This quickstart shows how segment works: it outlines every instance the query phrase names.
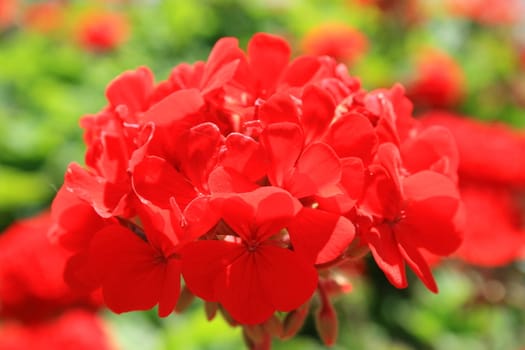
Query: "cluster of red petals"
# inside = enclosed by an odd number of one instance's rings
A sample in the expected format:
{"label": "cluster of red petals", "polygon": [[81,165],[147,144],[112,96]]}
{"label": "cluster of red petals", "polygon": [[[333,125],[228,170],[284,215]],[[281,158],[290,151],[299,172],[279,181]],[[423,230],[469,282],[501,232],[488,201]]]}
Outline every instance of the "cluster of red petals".
{"label": "cluster of red petals", "polygon": [[366,52],[368,45],[368,41],[365,35],[356,29],[344,23],[327,23],[315,27],[305,34],[302,43],[303,52],[310,55],[319,55],[317,56],[327,55],[332,57],[339,61],[347,63],[349,65],[353,63]]}
{"label": "cluster of red petals", "polygon": [[325,281],[317,272],[352,256],[357,250],[370,249],[380,268],[396,287],[406,287],[406,264],[434,291],[438,290],[423,254],[427,252],[442,256],[452,253],[461,243],[459,194],[456,185],[457,153],[451,134],[443,127],[424,128],[411,117],[411,105],[400,86],[368,92],[362,89],[357,79],[349,77],[344,66],[329,57],[302,56],[290,61],[290,47],[282,38],[262,33],[253,36],[245,53],[233,37],[218,40],[206,62],[178,65],[166,80],[156,84],[148,68],[125,72],[107,86],[107,106],[100,112],[81,119],[87,148],[84,167],[71,163],[52,209],[56,221],[54,237],[73,252],[65,278],[72,284],[87,289],[101,287],[107,306],[116,312],[148,309],[158,305],[159,316],[171,314],[177,303],[183,277],[186,289],[208,302],[217,303],[238,323],[252,326],[268,320],[276,310],[286,312],[300,308]]}
{"label": "cluster of red petals", "polygon": [[93,10],[82,13],[78,19],[74,29],[77,42],[84,48],[89,51],[100,52],[104,52],[112,50],[118,47],[127,40],[130,30],[130,26],[127,18],[122,13],[112,12],[105,10]]}
{"label": "cluster of red petals", "polygon": [[53,221],[49,213],[44,213],[35,217],[16,222],[0,235],[0,349],[19,350],[34,349],[38,350],[61,349],[112,349],[102,321],[95,312],[101,305],[102,301],[99,295],[90,291],[72,290],[65,282],[63,276],[67,261],[72,256],[69,251],[48,239],[48,232],[51,228]]}
{"label": "cluster of red petals", "polygon": [[407,88],[407,94],[416,107],[446,108],[455,106],[461,101],[465,93],[465,78],[463,70],[453,58],[444,52],[433,49],[428,49],[421,52],[416,59],[414,76]]}
{"label": "cluster of red petals", "polygon": [[523,14],[524,8],[523,3],[518,0],[508,0],[504,1],[492,0],[448,0],[447,5],[450,12],[456,15],[467,18],[473,21],[491,25],[500,24],[510,24],[515,23],[524,18]]}
{"label": "cluster of red petals", "polygon": [[502,124],[487,124],[465,117],[443,112],[429,112],[422,116],[422,122],[426,125],[436,125],[447,127],[455,137],[460,156],[459,171],[460,189],[466,215],[466,226],[463,243],[455,255],[468,263],[480,266],[501,266],[523,257],[522,252],[525,247],[525,216],[523,212],[523,205],[525,185],[525,164],[518,160],[525,159],[525,134],[517,132]]}

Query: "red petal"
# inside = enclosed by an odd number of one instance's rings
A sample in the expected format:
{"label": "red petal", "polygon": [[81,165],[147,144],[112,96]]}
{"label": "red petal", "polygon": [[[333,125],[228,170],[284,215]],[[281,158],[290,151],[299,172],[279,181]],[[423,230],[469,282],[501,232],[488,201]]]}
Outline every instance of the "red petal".
{"label": "red petal", "polygon": [[395,225],[395,234],[400,243],[404,245],[409,242],[416,247],[425,249],[432,253],[439,255],[448,255],[458,248],[463,237],[456,226],[456,213],[459,207],[459,194],[452,180],[438,173],[424,171],[405,178],[403,182],[406,197],[405,218]]}
{"label": "red petal", "polygon": [[287,65],[289,60],[291,51],[289,45],[283,38],[265,33],[256,33],[251,39],[248,44],[248,57],[254,78],[259,82],[259,87],[261,90],[272,91],[282,72]]}
{"label": "red petal", "polygon": [[241,245],[223,241],[211,240],[203,241],[201,240],[187,244],[182,252],[182,272],[186,285],[193,294],[207,301],[214,302],[219,301],[220,288],[222,288],[224,281],[220,280],[226,278],[224,270],[236,259],[245,253],[246,249]]}
{"label": "red petal", "polygon": [[266,125],[276,123],[289,122],[299,124],[299,110],[297,105],[290,94],[286,93],[277,93],[273,95],[260,107],[258,115],[259,119]]}
{"label": "red petal", "polygon": [[326,263],[335,259],[340,256],[352,241],[355,235],[355,227],[349,220],[339,215],[320,210],[304,207],[288,226],[288,231],[290,235],[294,249],[297,253],[306,257],[308,261],[318,264]]}
{"label": "red petal", "polygon": [[73,163],[69,165],[66,173],[64,186],[80,198],[90,204],[100,217],[107,218],[115,214],[115,210],[125,195],[129,192],[129,188],[123,184],[114,184],[110,183],[104,179],[89,172],[77,164]]}
{"label": "red petal", "polygon": [[[102,285],[105,302],[111,310],[117,313],[136,310],[147,310],[159,303],[161,297],[169,290],[172,300],[171,304],[163,298],[163,315],[165,315],[169,305],[175,306],[179,294],[178,285],[171,280],[180,274],[176,264],[169,263],[152,247],[132,232],[118,225],[112,225],[96,233],[92,241],[90,249],[90,258],[102,279]],[[168,272],[175,275],[167,276]]]}
{"label": "red petal", "polygon": [[211,193],[232,193],[247,192],[252,191],[259,187],[256,183],[250,181],[238,172],[232,169],[227,169],[221,166],[219,166],[213,170],[210,174],[208,182],[209,188]]}
{"label": "red petal", "polygon": [[404,288],[408,285],[407,281],[404,261],[402,256],[399,251],[397,244],[390,229],[383,224],[372,229],[368,232],[363,233],[363,237],[368,244],[375,260],[377,264],[385,274],[389,281],[398,288]]}
{"label": "red petal", "polygon": [[106,91],[106,96],[112,107],[116,107],[119,105],[126,105],[131,113],[143,110],[147,106],[147,102],[153,89],[154,79],[152,72],[146,67],[141,67],[134,71],[128,71],[122,74],[110,83]]}
{"label": "red petal", "polygon": [[314,77],[321,67],[321,64],[317,57],[311,56],[300,56],[292,61],[287,68],[283,74],[282,83],[289,86],[294,87],[301,87],[303,86]]}
{"label": "red petal", "polygon": [[314,85],[310,85],[305,88],[302,96],[303,106],[303,113],[301,119],[302,126],[305,133],[306,144],[320,137],[327,129],[334,116],[335,105],[330,95],[322,89]]}
{"label": "red petal", "polygon": [[217,41],[210,53],[206,64],[201,83],[201,88],[204,94],[212,91],[221,88],[232,79],[240,60],[244,59],[245,55],[238,46],[238,42],[237,38],[227,37]]}
{"label": "red petal", "polygon": [[49,236],[53,239],[58,239],[61,245],[68,249],[75,251],[86,248],[93,234],[104,226],[106,221],[96,213],[90,205],[84,201],[80,199],[74,194],[67,190],[65,186],[62,186],[53,201],[51,208],[51,212],[54,224],[49,232]]}
{"label": "red petal", "polygon": [[270,165],[268,176],[272,184],[278,186],[283,186],[284,181],[289,173],[294,167],[303,147],[303,135],[298,125],[291,123],[276,123],[268,126],[261,135],[261,143],[267,152]]}
{"label": "red petal", "polygon": [[307,264],[298,256],[289,250],[269,245],[261,246],[257,252],[249,253],[242,245],[220,241],[199,241],[188,245],[183,254],[183,274],[188,288],[196,295],[208,301],[220,301],[234,319],[244,324],[258,324],[267,320],[276,310],[283,311],[290,311],[298,307],[308,300],[315,290],[317,283],[317,273],[313,266]]}
{"label": "red petal", "polygon": [[169,125],[175,122],[182,120],[186,117],[196,114],[204,105],[204,101],[199,91],[195,89],[188,89],[186,90],[179,90],[172,93],[150,108],[142,117],[144,122],[152,122],[159,126]]}
{"label": "red petal", "polygon": [[295,216],[302,206],[299,201],[292,197],[288,192],[276,187],[268,186],[258,188],[254,191],[240,194],[231,195],[215,200],[221,207],[222,217],[227,224],[244,239],[250,241],[256,238],[260,242],[265,240],[276,233],[286,225],[293,216]]}
{"label": "red petal", "polygon": [[428,289],[435,293],[438,293],[438,288],[432,274],[427,262],[423,257],[416,247],[411,244],[400,244],[399,247],[401,253],[406,260],[408,264],[419,278],[420,278]]}
{"label": "red petal", "polygon": [[334,186],[341,180],[341,165],[339,159],[333,150],[327,145],[323,143],[314,143],[306,147],[297,162],[295,171],[291,177],[285,178],[284,187],[288,189],[295,197],[302,198],[322,192],[326,195],[327,193],[326,189]]}
{"label": "red petal", "polygon": [[378,139],[373,127],[368,118],[356,113],[349,113],[337,119],[331,126],[327,138],[327,143],[333,147],[338,156],[343,157],[358,157],[362,159],[365,164],[369,163],[372,159],[372,157],[378,146]]}
{"label": "red petal", "polygon": [[212,123],[202,123],[188,130],[181,138],[178,151],[180,154],[181,171],[188,177],[193,185],[203,192],[207,192],[207,185],[209,173],[213,170],[218,159],[218,151],[222,141],[222,136],[217,126]]}
{"label": "red petal", "polygon": [[407,140],[402,144],[401,151],[403,159],[403,165],[411,174],[420,171],[428,169],[441,173],[455,180],[457,177],[457,173],[459,158],[457,147],[452,135],[445,127],[433,126],[424,130],[415,137]]}
{"label": "red petal", "polygon": [[191,184],[183,175],[178,172],[165,160],[154,156],[150,156],[145,158],[135,166],[132,177],[133,185],[135,192],[144,204],[152,203],[156,206],[163,208],[170,208],[170,198],[174,197],[179,205],[184,209],[189,202],[195,198],[196,194],[195,190]]}
{"label": "red petal", "polygon": [[267,166],[267,161],[261,145],[251,137],[238,133],[230,133],[225,140],[225,148],[221,155],[221,159],[220,164],[226,168],[234,169],[245,176],[250,180],[255,182],[260,179],[266,174]]}

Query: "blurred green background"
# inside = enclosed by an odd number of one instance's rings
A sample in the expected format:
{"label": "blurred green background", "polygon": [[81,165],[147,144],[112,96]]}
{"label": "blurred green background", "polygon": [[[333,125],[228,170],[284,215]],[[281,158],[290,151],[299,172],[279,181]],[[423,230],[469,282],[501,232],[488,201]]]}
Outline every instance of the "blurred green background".
{"label": "blurred green background", "polygon": [[[456,94],[440,106],[484,120],[500,120],[517,128],[525,126],[525,16],[518,13],[518,19],[487,20],[459,13],[441,1],[262,0],[84,1],[0,1],[0,228],[4,228],[16,219],[26,217],[47,207],[61,184],[67,164],[72,161],[82,162],[84,149],[79,121],[80,116],[98,111],[105,106],[104,90],[107,84],[122,71],[144,65],[150,67],[159,81],[165,79],[175,64],[205,59],[216,40],[224,36],[237,36],[243,46],[255,32],[265,31],[287,37],[295,55],[313,52],[307,41],[328,24],[350,27],[364,37],[365,45],[356,44],[355,54],[339,58],[348,65],[350,74],[360,77],[365,88],[389,87],[397,81],[409,86],[418,78],[418,60],[425,51],[440,51],[455,62],[462,76],[443,84]],[[353,292],[337,300],[340,322],[340,333],[336,349],[421,349],[516,350],[525,345],[525,264],[517,263],[499,270],[482,270],[450,261],[435,271],[441,294],[433,296],[415,279],[408,290],[399,291],[390,286],[380,271],[371,263],[365,276],[356,277]],[[122,349],[243,349],[240,329],[230,327],[220,318],[208,323],[200,304],[195,301],[188,312],[160,320],[151,312],[105,316],[111,332]],[[274,343],[275,349],[323,349],[311,319],[295,340]],[[119,18],[109,20],[109,32],[116,31],[110,39],[96,35],[82,39],[82,31],[96,30],[96,16],[109,13]],[[436,106],[415,103],[417,112]]]}

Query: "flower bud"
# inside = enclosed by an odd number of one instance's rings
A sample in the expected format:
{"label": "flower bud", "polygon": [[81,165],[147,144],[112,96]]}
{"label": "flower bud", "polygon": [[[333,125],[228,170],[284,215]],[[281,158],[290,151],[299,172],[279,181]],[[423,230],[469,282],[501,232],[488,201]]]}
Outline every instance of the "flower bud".
{"label": "flower bud", "polygon": [[185,286],[184,285],[181,292],[175,308],[175,312],[177,313],[181,313],[185,311],[191,304],[195,297],[191,291]]}
{"label": "flower bud", "polygon": [[266,333],[268,333],[270,336],[281,337],[281,336],[283,332],[283,325],[280,319],[274,315],[264,323],[263,322],[262,326]]}
{"label": "flower bud", "polygon": [[217,302],[210,302],[206,301],[204,304],[204,307],[206,315],[208,321],[210,321],[214,319],[217,313],[218,307],[219,306]]}
{"label": "flower bud", "polygon": [[324,289],[320,285],[319,289],[320,299],[321,304],[315,315],[315,322],[318,333],[322,340],[326,346],[331,346],[335,344],[337,338],[338,328],[338,324],[337,315]]}
{"label": "flower bud", "polygon": [[307,317],[310,305],[310,302],[307,302],[295,310],[288,313],[284,320],[283,325],[283,329],[281,339],[289,339],[296,335],[303,325]]}

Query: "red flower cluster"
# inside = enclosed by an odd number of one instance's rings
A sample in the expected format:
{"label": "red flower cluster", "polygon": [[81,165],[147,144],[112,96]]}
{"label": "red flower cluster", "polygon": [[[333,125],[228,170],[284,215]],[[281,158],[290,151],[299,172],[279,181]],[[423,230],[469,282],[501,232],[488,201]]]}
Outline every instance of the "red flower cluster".
{"label": "red flower cluster", "polygon": [[52,224],[51,217],[47,212],[36,217],[15,223],[0,235],[0,349],[21,350],[30,349],[45,350],[62,348],[89,349],[111,349],[103,324],[94,311],[101,306],[101,298],[93,293],[72,290],[66,284],[63,277],[67,259],[72,255],[67,250],[51,242],[48,238],[48,231]]}
{"label": "red flower cluster", "polygon": [[[267,332],[289,337],[305,314],[304,307],[318,287],[324,297],[328,290],[348,290],[334,276],[337,264],[356,257],[369,248],[378,265],[396,287],[407,287],[406,263],[434,293],[438,289],[422,253],[429,252],[442,256],[452,253],[460,244],[461,205],[456,184],[457,151],[449,131],[440,127],[422,128],[411,116],[411,105],[400,86],[368,92],[330,57],[303,56],[290,61],[290,46],[281,38],[266,34],[255,34],[244,53],[234,38],[219,39],[206,61],[176,66],[167,80],[155,85],[147,67],[123,73],[107,87],[108,105],[101,112],[82,118],[87,148],[86,167],[71,163],[65,176],[65,182],[53,204],[57,238],[73,252],[66,277],[70,283],[86,289],[101,287],[107,305],[115,312],[149,309],[158,304],[159,316],[169,315],[177,305],[182,275],[187,290],[212,305],[218,305],[236,322],[244,325],[249,338],[263,322]],[[321,332],[331,342],[335,313],[329,311],[328,297],[321,298]],[[273,316],[276,311],[290,312],[283,325]]]}
{"label": "red flower cluster", "polygon": [[481,266],[501,266],[523,257],[522,252],[525,247],[525,216],[523,212],[523,205],[525,185],[525,163],[516,160],[525,159],[525,134],[521,134],[502,124],[484,124],[464,117],[442,112],[430,112],[423,116],[423,123],[427,125],[440,125],[448,128],[456,139],[461,160],[459,165],[460,189],[466,214],[466,225],[464,241],[455,255],[468,263]]}

